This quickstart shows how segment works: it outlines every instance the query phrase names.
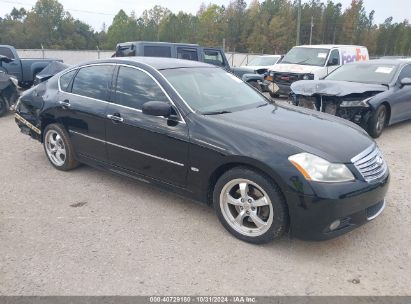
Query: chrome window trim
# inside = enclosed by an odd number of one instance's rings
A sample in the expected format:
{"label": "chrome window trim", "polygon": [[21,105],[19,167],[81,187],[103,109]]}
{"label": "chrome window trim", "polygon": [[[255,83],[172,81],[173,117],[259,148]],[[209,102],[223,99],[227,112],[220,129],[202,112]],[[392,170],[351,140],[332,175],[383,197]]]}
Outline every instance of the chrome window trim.
{"label": "chrome window trim", "polygon": [[[60,82],[60,78],[70,72],[74,70],[79,69],[86,67],[95,66],[105,65],[122,66],[133,68],[143,72],[147,74],[157,84],[168,99],[170,103],[174,106],[177,112],[178,122],[185,124],[187,123],[184,118],[181,114],[178,108],[172,100],[168,93],[165,90],[161,84],[148,72],[138,67],[131,65],[127,64],[109,63],[95,63],[91,64],[87,64],[82,66],[78,66],[67,71],[63,74],[59,76],[57,83],[58,83],[58,91],[62,93],[66,93],[72,95],[97,101],[114,105],[128,109],[133,110],[142,114],[142,110],[121,105],[116,103],[81,95],[70,92],[68,92],[61,90]],[[169,120],[168,118],[157,116],[162,119]],[[156,69],[148,65],[148,66],[156,70]],[[160,72],[159,74],[164,77]],[[173,86],[173,90],[175,90]]]}
{"label": "chrome window trim", "polygon": [[151,154],[145,152],[120,145],[107,141],[96,138],[73,130],[69,130],[69,132],[81,136],[94,140],[104,143],[114,146],[140,154],[146,156],[153,158],[170,163],[179,166],[184,167],[185,165],[181,163],[177,162],[164,158]]}
{"label": "chrome window trim", "polygon": [[[158,73],[167,84],[171,87],[178,97],[182,100],[185,105],[192,113],[196,113],[196,111],[192,109],[189,105],[185,100],[175,88],[161,72],[152,66],[148,64],[146,64],[146,65],[155,70],[159,72]],[[167,70],[166,68],[165,70]]]}
{"label": "chrome window trim", "polygon": [[[116,64],[119,66],[123,66],[133,68],[138,70],[146,74],[158,85],[169,101],[174,107],[176,109],[177,113],[177,115],[181,120],[178,121],[183,122],[185,123],[185,121],[178,108],[173,101],[169,95],[160,83],[155,79],[153,75],[152,75],[147,71],[138,67],[132,65],[126,64]],[[123,106],[123,107],[131,109],[134,109],[134,108]],[[135,110],[142,112],[142,110],[136,109]],[[152,68],[157,71],[157,70],[150,66]],[[119,104],[113,103],[114,104],[118,105]],[[158,74],[162,75],[161,73]]]}
{"label": "chrome window trim", "polygon": [[196,142],[202,144],[206,145],[210,147],[225,151],[226,151],[226,149],[216,145],[210,143],[199,139],[195,139]]}

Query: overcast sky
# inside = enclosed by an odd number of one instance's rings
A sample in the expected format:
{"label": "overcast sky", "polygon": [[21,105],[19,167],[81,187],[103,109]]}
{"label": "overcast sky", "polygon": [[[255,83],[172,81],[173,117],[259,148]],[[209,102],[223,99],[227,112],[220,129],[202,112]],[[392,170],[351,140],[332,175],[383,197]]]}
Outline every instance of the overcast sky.
{"label": "overcast sky", "polygon": [[[114,0],[110,1],[106,0],[59,0],[64,6],[74,17],[83,21],[93,26],[96,30],[100,30],[104,22],[109,27],[115,14],[121,9],[125,10],[128,15],[131,11],[135,11],[138,17],[145,9],[148,9],[157,4],[168,8],[174,12],[183,11],[195,14],[200,6],[202,2],[209,3],[215,3],[221,5],[227,5],[230,0],[215,0],[211,1],[207,0],[139,0]],[[375,18],[377,23],[383,22],[388,16],[393,16],[395,21],[401,21],[405,19],[411,20],[410,0],[364,0],[365,6],[368,14],[373,8],[376,12]],[[11,11],[14,6],[29,9],[34,6],[35,0],[0,0],[0,16],[3,16]],[[339,0],[343,5],[344,8],[350,5],[351,0]],[[246,0],[248,4],[252,0]],[[309,0],[303,0],[304,3]]]}

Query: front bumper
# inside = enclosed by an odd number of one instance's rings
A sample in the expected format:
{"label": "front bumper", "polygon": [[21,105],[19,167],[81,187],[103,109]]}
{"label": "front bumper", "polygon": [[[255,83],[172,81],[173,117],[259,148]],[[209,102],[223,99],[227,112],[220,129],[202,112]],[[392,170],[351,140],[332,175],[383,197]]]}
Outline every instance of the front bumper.
{"label": "front bumper", "polygon": [[291,86],[289,85],[279,83],[275,83],[278,87],[279,89],[276,93],[280,95],[287,95],[287,96],[292,92],[291,90]]}
{"label": "front bumper", "polygon": [[[342,184],[314,185],[313,190],[318,195],[312,196],[287,191],[286,196],[289,203],[290,219],[290,233],[294,237],[306,240],[327,240],[342,235],[374,219],[381,213],[385,206],[385,196],[388,189],[389,181],[389,172],[380,180],[374,183],[369,183],[362,181],[356,181],[349,185],[348,183]],[[340,225],[334,230],[330,230],[330,225],[337,220],[340,220]]]}

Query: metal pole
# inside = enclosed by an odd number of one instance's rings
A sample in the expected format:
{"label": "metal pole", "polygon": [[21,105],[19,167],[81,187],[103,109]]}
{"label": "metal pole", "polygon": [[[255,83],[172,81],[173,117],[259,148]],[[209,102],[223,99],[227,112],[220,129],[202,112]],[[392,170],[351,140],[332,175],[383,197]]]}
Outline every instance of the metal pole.
{"label": "metal pole", "polygon": [[41,45],[42,52],[42,56],[43,60],[45,57],[45,53],[44,48],[42,43]]}
{"label": "metal pole", "polygon": [[298,9],[297,26],[297,32],[296,45],[300,45],[300,36],[301,20],[301,0],[299,0],[298,3]]}
{"label": "metal pole", "polygon": [[223,51],[226,52],[226,40],[224,37],[222,42],[223,44]]}
{"label": "metal pole", "polygon": [[313,20],[313,16],[311,16],[311,22],[310,37],[309,43],[311,46],[312,42],[312,37],[314,24]]}

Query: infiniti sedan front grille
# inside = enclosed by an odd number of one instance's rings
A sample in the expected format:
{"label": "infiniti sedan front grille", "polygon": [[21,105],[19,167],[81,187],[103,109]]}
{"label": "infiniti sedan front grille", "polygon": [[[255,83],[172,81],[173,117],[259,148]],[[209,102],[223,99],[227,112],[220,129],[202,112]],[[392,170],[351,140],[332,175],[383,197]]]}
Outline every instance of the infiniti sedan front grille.
{"label": "infiniti sedan front grille", "polygon": [[352,162],[367,182],[371,182],[379,179],[384,176],[388,169],[387,165],[384,159],[382,154],[377,146],[372,146],[352,159]]}

